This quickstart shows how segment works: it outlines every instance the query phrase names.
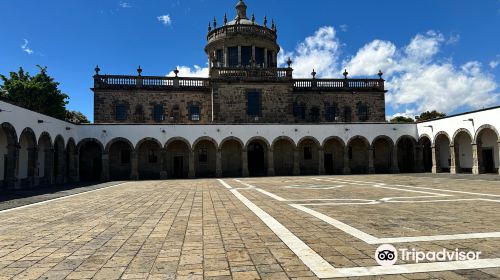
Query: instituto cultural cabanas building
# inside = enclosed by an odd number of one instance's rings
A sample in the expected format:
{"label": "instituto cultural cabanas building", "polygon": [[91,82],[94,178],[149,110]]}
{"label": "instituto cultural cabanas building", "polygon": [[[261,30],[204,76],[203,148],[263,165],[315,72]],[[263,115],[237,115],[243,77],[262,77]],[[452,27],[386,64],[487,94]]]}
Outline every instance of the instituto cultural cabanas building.
{"label": "instituto cultural cabanas building", "polygon": [[277,59],[279,51],[277,25],[265,18],[259,24],[253,15],[247,15],[245,2],[239,1],[236,6],[236,16],[231,20],[225,15],[222,21],[213,20],[209,25],[205,50],[209,67],[209,76],[205,78],[179,77],[177,70],[174,77],[156,76],[142,76],[142,69],[138,67],[136,75],[102,75],[100,67],[95,68],[93,92],[94,98],[94,124],[78,125],[62,121],[0,101],[0,187],[5,188],[20,188],[76,181],[118,180],[289,175],[416,172],[499,173],[499,152],[500,106],[415,124],[387,123],[385,119],[385,89],[382,71],[375,73],[372,79],[351,78],[346,70],[342,79],[318,79],[313,68],[309,79],[294,79],[293,62],[289,59],[285,68],[278,68]]}

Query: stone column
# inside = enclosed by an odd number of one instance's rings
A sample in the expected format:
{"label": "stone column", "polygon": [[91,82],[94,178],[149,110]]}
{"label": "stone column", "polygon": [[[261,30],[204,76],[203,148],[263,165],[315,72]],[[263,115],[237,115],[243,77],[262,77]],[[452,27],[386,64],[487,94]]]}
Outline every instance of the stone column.
{"label": "stone column", "polygon": [[195,178],[195,165],[194,154],[194,150],[191,149],[189,152],[189,161],[188,174],[188,178]]}
{"label": "stone column", "polygon": [[109,179],[109,154],[105,152],[103,152],[101,158],[101,163],[102,161],[101,167],[102,169],[101,174],[101,180],[104,181],[108,181]]}
{"label": "stone column", "polygon": [[222,177],[222,155],[221,150],[222,149],[218,148],[216,150],[216,177]]}
{"label": "stone column", "polygon": [[241,155],[242,161],[242,175],[243,177],[247,177],[249,176],[248,163],[248,156],[247,151],[246,149],[242,149],[242,157]]}
{"label": "stone column", "polygon": [[223,65],[224,67],[228,67],[229,63],[228,62],[228,48],[226,47],[224,47],[224,60]]}
{"label": "stone column", "polygon": [[347,145],[344,149],[344,159],[343,157],[344,163],[343,174],[350,174],[350,169],[349,152],[349,148]]}
{"label": "stone column", "polygon": [[167,167],[167,152],[166,148],[161,148],[160,151],[160,179],[166,179],[168,178]]}
{"label": "stone column", "polygon": [[323,148],[319,148],[318,151],[318,165],[319,175],[323,175],[325,174],[324,157],[324,152]]}
{"label": "stone column", "polygon": [[439,152],[436,147],[437,146],[433,146],[431,147],[432,151],[432,173],[438,173],[440,170],[439,164],[440,166],[439,157]]}
{"label": "stone column", "polygon": [[472,159],[473,163],[472,172],[474,174],[479,174],[479,162],[478,151],[479,153],[478,145],[475,143],[473,143],[472,146]]}
{"label": "stone column", "polygon": [[297,176],[300,175],[300,152],[299,148],[294,148],[293,153],[293,175]]}
{"label": "stone column", "polygon": [[266,68],[268,67],[267,54],[267,48],[265,48],[264,51],[264,67]]}
{"label": "stone column", "polygon": [[368,150],[368,172],[369,174],[373,174],[375,173],[374,164],[374,149],[370,147]]}
{"label": "stone column", "polygon": [[274,162],[273,151],[272,149],[268,149],[268,158],[267,156],[268,161],[268,165],[267,176],[274,176]]}
{"label": "stone column", "polygon": [[242,65],[241,54],[241,46],[238,46],[238,66],[241,66]]}
{"label": "stone column", "polygon": [[138,180],[139,176],[138,171],[138,155],[136,151],[131,151],[131,180]]}
{"label": "stone column", "polygon": [[455,151],[455,147],[451,145],[449,146],[450,154],[450,174],[455,174],[457,173],[456,158]]}
{"label": "stone column", "polygon": [[398,157],[397,150],[398,152],[397,146],[395,146],[393,147],[392,156],[392,173],[399,173],[398,161]]}

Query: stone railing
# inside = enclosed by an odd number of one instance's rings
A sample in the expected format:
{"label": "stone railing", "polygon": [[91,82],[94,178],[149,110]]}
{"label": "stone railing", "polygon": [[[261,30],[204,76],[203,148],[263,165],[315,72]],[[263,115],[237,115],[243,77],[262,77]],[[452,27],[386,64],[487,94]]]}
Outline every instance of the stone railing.
{"label": "stone railing", "polygon": [[293,82],[294,90],[300,91],[305,90],[321,90],[326,91],[339,90],[343,91],[360,90],[369,90],[384,91],[384,79],[352,79],[294,79]]}
{"label": "stone railing", "polygon": [[277,40],[277,35],[275,31],[266,27],[258,25],[226,25],[215,29],[209,32],[207,36],[207,40],[209,43],[219,38],[227,36],[232,36],[237,34],[250,35],[255,35],[267,38],[273,41]]}
{"label": "stone railing", "polygon": [[292,80],[292,75],[293,69],[289,68],[241,68],[213,67],[210,72],[210,77],[216,79],[233,79],[256,80]]}
{"label": "stone railing", "polygon": [[94,75],[94,89],[129,89],[134,88],[158,90],[167,89],[199,90],[205,90],[209,88],[210,83],[208,78],[173,77],[155,76],[138,76],[116,75]]}

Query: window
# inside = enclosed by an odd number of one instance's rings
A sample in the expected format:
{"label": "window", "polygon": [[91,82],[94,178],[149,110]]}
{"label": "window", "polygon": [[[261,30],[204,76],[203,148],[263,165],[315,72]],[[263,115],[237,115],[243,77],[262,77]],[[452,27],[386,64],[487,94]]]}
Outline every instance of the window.
{"label": "window", "polygon": [[335,121],[336,113],[337,115],[336,109],[337,109],[335,105],[327,105],[325,108],[325,120],[328,121]]}
{"label": "window", "polygon": [[198,154],[198,159],[199,163],[207,163],[208,161],[208,152],[207,148],[200,148]]}
{"label": "window", "polygon": [[217,63],[216,67],[219,67],[223,65],[224,61],[223,51],[222,49],[218,49],[217,51],[216,49],[216,59]]}
{"label": "window", "polygon": [[176,104],[172,109],[171,120],[175,122],[179,121],[180,117],[179,107]]}
{"label": "window", "polygon": [[304,160],[311,160],[312,158],[312,147],[310,146],[305,146],[303,152],[304,152],[303,157],[304,155]]}
{"label": "window", "polygon": [[200,119],[200,107],[196,105],[192,105],[191,107],[190,105],[189,112],[190,116],[190,120],[195,121],[199,121]]}
{"label": "window", "polygon": [[157,161],[157,155],[156,155],[154,150],[149,150],[148,155],[148,162],[151,163],[156,163]]}
{"label": "window", "polygon": [[364,121],[368,120],[368,106],[365,104],[358,104],[358,117],[360,121]]}
{"label": "window", "polygon": [[124,149],[120,151],[122,152],[121,153],[120,158],[121,164],[129,164],[130,162],[130,150],[128,149]]}
{"label": "window", "polygon": [[295,102],[293,106],[294,106],[293,111],[294,116],[303,120],[306,118],[306,107],[304,103],[301,103]]}
{"label": "window", "polygon": [[115,120],[120,121],[128,120],[127,119],[127,106],[123,104],[118,104],[120,105],[116,105],[115,110]]}
{"label": "window", "polygon": [[264,67],[264,48],[255,47],[255,61],[256,65],[260,67]]}
{"label": "window", "polygon": [[351,122],[351,113],[352,115],[351,108],[347,106],[345,108],[344,106],[343,117],[344,122]]}
{"label": "window", "polygon": [[238,47],[229,47],[228,50],[228,60],[229,67],[234,67],[238,66]]}
{"label": "window", "polygon": [[249,92],[247,96],[247,112],[249,116],[260,116],[261,110],[261,99],[260,92]]}
{"label": "window", "polygon": [[249,66],[253,63],[251,63],[252,57],[252,47],[250,46],[242,46],[241,49],[241,64],[244,66]]}
{"label": "window", "polygon": [[164,120],[164,110],[163,105],[159,104],[155,104],[153,107],[153,117],[154,121],[159,122]]}
{"label": "window", "polygon": [[314,122],[319,122],[320,118],[320,109],[317,107],[315,106],[311,108],[310,113],[311,121]]}
{"label": "window", "polygon": [[267,53],[267,59],[268,67],[274,67],[276,66],[273,61],[273,52],[269,51]]}

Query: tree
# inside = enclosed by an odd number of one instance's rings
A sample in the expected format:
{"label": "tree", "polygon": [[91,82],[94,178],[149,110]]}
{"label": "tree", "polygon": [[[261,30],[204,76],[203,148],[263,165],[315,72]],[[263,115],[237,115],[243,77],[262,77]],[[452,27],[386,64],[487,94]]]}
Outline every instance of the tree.
{"label": "tree", "polygon": [[413,118],[401,116],[398,116],[393,118],[389,121],[392,123],[413,123],[415,122]]}
{"label": "tree", "polygon": [[7,101],[30,110],[34,111],[56,118],[63,120],[71,120],[73,118],[78,121],[88,121],[84,115],[78,112],[71,112],[66,109],[67,100],[69,97],[58,88],[59,83],[47,74],[47,67],[43,67],[37,65],[40,71],[37,75],[32,76],[21,67],[19,68],[18,72],[10,72],[8,78],[0,73],[0,78],[3,82],[3,85],[0,85],[0,97]]}
{"label": "tree", "polygon": [[82,112],[76,111],[68,111],[70,110],[66,111],[66,115],[65,120],[74,123],[79,124],[86,123],[90,123],[86,116],[81,113]]}
{"label": "tree", "polygon": [[424,121],[431,120],[444,117],[447,115],[444,113],[438,112],[435,110],[431,111],[428,111],[424,112],[418,117],[417,118],[418,121]]}

